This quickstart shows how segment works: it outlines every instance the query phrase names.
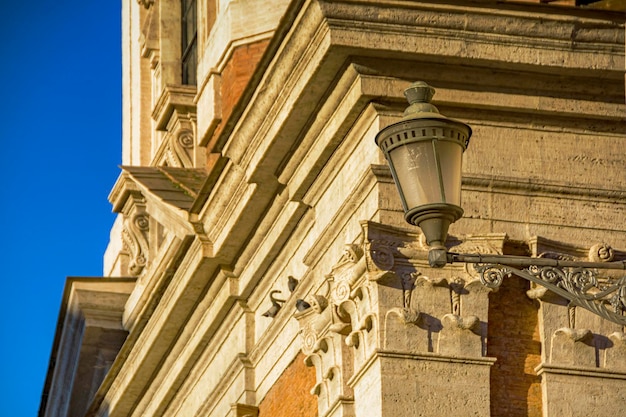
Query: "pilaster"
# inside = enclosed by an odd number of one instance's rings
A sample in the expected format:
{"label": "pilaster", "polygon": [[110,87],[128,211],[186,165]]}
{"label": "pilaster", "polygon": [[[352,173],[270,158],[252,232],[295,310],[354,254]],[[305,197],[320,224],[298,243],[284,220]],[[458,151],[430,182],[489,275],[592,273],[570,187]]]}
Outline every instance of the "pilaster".
{"label": "pilaster", "polygon": [[[420,234],[371,222],[362,222],[362,239],[359,243],[346,245],[344,254],[326,278],[327,290],[310,299],[311,308],[298,315],[303,335],[303,351],[308,354],[307,364],[317,367],[317,384],[313,392],[319,396],[320,415],[388,416],[409,415],[436,416],[452,414],[461,407],[471,415],[489,415],[489,369],[496,359],[486,357],[488,295],[492,290],[482,285],[473,270],[452,266],[443,270],[429,269],[427,261],[427,251]],[[501,251],[504,235],[489,235],[468,240],[461,245],[479,247],[484,251]]]}
{"label": "pilaster", "polygon": [[[528,295],[539,302],[540,332],[542,347],[542,362],[535,370],[541,378],[543,397],[543,417],[564,416],[587,416],[593,414],[619,415],[626,407],[626,361],[626,349],[624,343],[626,336],[622,327],[573,304],[542,287],[536,287],[529,290]],[[623,251],[614,251],[608,244],[598,244],[589,249],[566,245],[536,237],[530,244],[534,256],[571,260],[588,260],[596,262],[619,260],[625,258]]]}

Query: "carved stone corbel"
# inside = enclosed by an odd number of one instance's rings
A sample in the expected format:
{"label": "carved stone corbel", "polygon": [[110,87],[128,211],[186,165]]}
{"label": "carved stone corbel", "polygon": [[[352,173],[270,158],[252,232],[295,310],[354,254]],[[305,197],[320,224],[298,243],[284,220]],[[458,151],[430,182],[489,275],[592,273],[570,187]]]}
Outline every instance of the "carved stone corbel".
{"label": "carved stone corbel", "polygon": [[588,368],[592,368],[596,366],[596,350],[594,344],[594,338],[592,332],[587,329],[574,329],[565,327],[556,330],[552,336],[550,359],[551,364],[556,364],[570,366],[578,366]]}
{"label": "carved stone corbel", "polygon": [[[108,199],[113,203],[113,211],[120,214],[122,218],[121,243],[122,249],[120,253],[126,260],[123,264],[120,273],[127,276],[139,276],[148,264],[150,255],[151,224],[159,225],[148,214],[146,208],[146,201],[137,185],[126,172],[123,172],[116,183]],[[158,228],[154,229],[158,232]]]}
{"label": "carved stone corbel", "polygon": [[138,276],[147,265],[149,253],[149,247],[148,238],[150,219],[145,209],[145,200],[141,197],[136,197],[128,200],[132,200],[123,211],[124,219],[124,227],[122,233],[122,237],[125,250],[129,253],[128,273],[132,276]]}
{"label": "carved stone corbel", "polygon": [[167,148],[165,152],[165,157],[168,166],[177,167],[190,168],[194,167],[193,158],[194,143],[195,143],[193,127],[188,120],[180,120],[178,129],[173,132],[168,132],[165,136],[167,143]]}
{"label": "carved stone corbel", "polygon": [[185,168],[194,168],[201,159],[205,148],[198,147],[196,139],[196,119],[195,110],[186,106],[177,106],[175,103],[170,109],[172,112],[162,134],[162,138],[158,146],[156,154],[156,159],[159,165],[166,165],[170,167]]}
{"label": "carved stone corbel", "polygon": [[[371,222],[363,222],[361,243],[346,245],[343,254],[326,278],[328,285],[328,300],[334,319],[333,325],[337,332],[346,335],[345,342],[354,349],[355,367],[362,363],[375,352],[380,349],[400,352],[445,354],[478,357],[484,356],[486,352],[487,325],[472,326],[469,338],[474,344],[471,348],[467,348],[469,342],[440,343],[439,338],[444,327],[441,322],[447,315],[459,322],[485,323],[488,315],[488,294],[493,290],[482,285],[477,277],[462,267],[452,267],[444,271],[429,269],[427,261],[427,249],[423,245],[420,234]],[[504,235],[488,235],[474,238],[460,244],[500,253]],[[425,276],[425,271],[429,273],[444,275]],[[453,345],[458,347],[458,351],[450,350]],[[443,351],[438,351],[438,346],[444,346]]]}
{"label": "carved stone corbel", "polygon": [[474,315],[463,317],[453,314],[447,314],[441,319],[442,327],[438,340],[437,353],[450,356],[462,354],[466,356],[482,357],[482,350],[480,336],[480,321],[478,317]]}
{"label": "carved stone corbel", "polygon": [[[379,349],[416,353],[435,353],[447,355],[482,357],[486,354],[487,327],[479,324],[486,323],[489,303],[488,294],[493,290],[482,285],[474,271],[461,266],[450,266],[445,271],[429,269],[427,261],[427,250],[419,234],[370,222],[363,222],[364,250],[367,260],[369,281],[378,283],[374,293],[376,310],[374,322],[380,321],[380,340],[376,343]],[[484,252],[501,253],[505,235],[501,234],[475,236],[457,243],[458,247],[479,249]],[[460,340],[450,343],[451,332],[443,343],[438,339],[447,335],[441,333],[445,327],[442,323],[446,317],[454,317],[457,322],[470,322],[476,324],[467,335],[466,343]]]}
{"label": "carved stone corbel", "polygon": [[334,416],[344,416],[349,417],[354,415],[353,408],[354,398],[352,389],[347,385],[347,380],[353,374],[352,363],[352,354],[350,349],[344,342],[345,333],[349,330],[349,325],[337,313],[335,305],[331,305],[323,295],[316,295],[309,302],[312,307],[295,315],[300,324],[302,340],[302,351],[306,355],[305,362],[306,366],[314,366],[316,371],[316,383],[310,392],[318,397],[318,413],[319,417]]}

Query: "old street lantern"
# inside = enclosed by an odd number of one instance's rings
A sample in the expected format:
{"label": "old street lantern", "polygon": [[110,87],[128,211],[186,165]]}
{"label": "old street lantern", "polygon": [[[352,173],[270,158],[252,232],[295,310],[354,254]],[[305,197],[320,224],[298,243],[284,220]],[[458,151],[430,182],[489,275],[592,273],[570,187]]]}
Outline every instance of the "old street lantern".
{"label": "old street lantern", "polygon": [[424,82],[419,81],[407,88],[404,93],[410,105],[404,112],[404,116],[400,121],[381,130],[376,137],[376,143],[383,152],[388,162],[404,208],[406,222],[421,227],[430,248],[443,248],[450,224],[462,217],[463,211],[460,205],[461,187],[462,155],[468,145],[472,130],[467,124],[445,117],[430,102],[436,90]]}

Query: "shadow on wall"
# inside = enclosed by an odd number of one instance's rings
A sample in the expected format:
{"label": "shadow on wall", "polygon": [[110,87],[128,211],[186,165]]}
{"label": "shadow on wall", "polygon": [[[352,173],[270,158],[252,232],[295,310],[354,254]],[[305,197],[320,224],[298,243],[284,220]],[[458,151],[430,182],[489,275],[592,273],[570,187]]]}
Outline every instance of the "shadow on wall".
{"label": "shadow on wall", "polygon": [[517,277],[505,279],[498,292],[490,294],[487,355],[498,359],[491,369],[490,393],[491,415],[513,417],[538,417],[542,415],[542,398],[540,378],[533,369],[541,363],[541,344],[539,336],[538,307],[525,293],[530,287],[529,282]]}

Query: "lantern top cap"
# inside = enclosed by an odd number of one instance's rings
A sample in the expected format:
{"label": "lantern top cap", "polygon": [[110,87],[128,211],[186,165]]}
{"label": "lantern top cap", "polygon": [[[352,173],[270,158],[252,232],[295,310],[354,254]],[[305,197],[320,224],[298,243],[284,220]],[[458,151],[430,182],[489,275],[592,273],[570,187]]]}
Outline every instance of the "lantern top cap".
{"label": "lantern top cap", "polygon": [[410,105],[405,110],[403,114],[403,120],[427,118],[445,119],[445,116],[441,115],[436,107],[430,103],[435,93],[435,89],[423,81],[417,81],[404,90],[404,94]]}
{"label": "lantern top cap", "polygon": [[412,83],[409,87],[404,90],[404,94],[410,104],[419,103],[430,103],[431,100],[435,93],[435,89],[423,81],[419,81]]}
{"label": "lantern top cap", "polygon": [[457,125],[461,125],[468,130],[468,140],[471,135],[471,128],[466,124],[456,120],[451,119],[440,113],[438,109],[431,102],[436,90],[424,81],[416,81],[403,91],[409,105],[404,111],[402,121],[416,120],[425,119],[429,120],[436,119],[449,123]]}

